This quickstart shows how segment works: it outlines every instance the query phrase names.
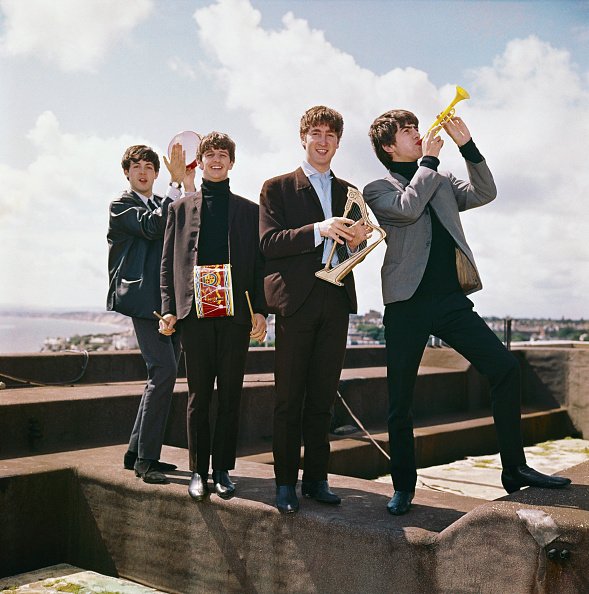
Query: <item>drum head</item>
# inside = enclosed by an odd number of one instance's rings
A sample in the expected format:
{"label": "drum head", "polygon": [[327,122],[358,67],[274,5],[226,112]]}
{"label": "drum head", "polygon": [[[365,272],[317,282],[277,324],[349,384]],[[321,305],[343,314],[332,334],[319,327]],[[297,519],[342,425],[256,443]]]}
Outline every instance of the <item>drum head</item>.
{"label": "drum head", "polygon": [[196,157],[198,148],[200,144],[201,138],[196,132],[190,131],[182,131],[175,135],[170,142],[168,148],[168,158],[171,158],[171,152],[174,144],[180,143],[186,155],[187,168],[196,168]]}

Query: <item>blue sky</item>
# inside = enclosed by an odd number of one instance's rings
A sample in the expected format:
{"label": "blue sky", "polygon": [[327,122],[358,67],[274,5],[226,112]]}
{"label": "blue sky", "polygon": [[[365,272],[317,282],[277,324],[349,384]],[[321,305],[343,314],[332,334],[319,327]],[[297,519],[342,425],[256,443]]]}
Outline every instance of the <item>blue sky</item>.
{"label": "blue sky", "polygon": [[[374,1],[148,0],[53,0],[0,0],[0,118],[3,141],[0,145],[0,238],[0,306],[82,308],[102,308],[107,287],[105,238],[108,204],[125,185],[119,158],[127,145],[145,141],[161,153],[174,133],[188,128],[204,133],[215,129],[228,132],[237,142],[237,160],[231,175],[232,190],[257,201],[263,179],[294,169],[304,156],[297,137],[299,115],[308,107],[321,102],[340,110],[345,120],[344,138],[333,162],[334,172],[361,187],[385,173],[371,152],[366,133],[371,121],[385,110],[400,106],[415,111],[425,128],[453,96],[456,83],[468,89],[472,97],[458,107],[494,174],[500,195],[492,205],[464,214],[463,223],[483,278],[484,290],[473,297],[481,315],[589,317],[589,291],[586,193],[589,186],[589,169],[584,165],[585,139],[589,133],[589,2]],[[361,310],[382,309],[379,274],[383,254],[379,247],[356,270]],[[466,168],[450,141],[443,149],[441,167],[464,177]],[[168,179],[164,168],[155,187],[164,192]]]}

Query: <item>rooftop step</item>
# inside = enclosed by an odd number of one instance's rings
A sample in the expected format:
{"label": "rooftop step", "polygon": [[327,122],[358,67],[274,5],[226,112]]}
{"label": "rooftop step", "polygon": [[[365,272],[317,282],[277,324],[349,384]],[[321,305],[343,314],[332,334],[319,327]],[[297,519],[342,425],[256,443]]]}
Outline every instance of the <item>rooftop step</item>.
{"label": "rooftop step", "polygon": [[[482,410],[460,415],[453,415],[453,420],[447,415],[438,419],[434,418],[418,421],[414,430],[417,467],[422,468],[448,463],[470,456],[496,453],[498,449],[493,419],[489,411]],[[329,462],[329,473],[372,479],[391,473],[388,460],[363,432],[359,431],[351,435],[338,438],[331,435],[331,452]],[[548,410],[532,410],[528,407],[522,411],[522,430],[524,446],[532,445],[544,441],[566,437],[572,435],[574,431],[566,409],[562,407]],[[385,452],[389,453],[389,442],[387,428],[370,431],[371,436]],[[271,451],[243,457],[243,459],[267,464],[274,464]],[[304,448],[301,448],[301,464],[304,460]]]}
{"label": "rooftop step", "polygon": [[[97,384],[78,384],[67,387],[35,387],[0,391],[0,459],[31,453],[45,453],[120,443],[124,443],[128,440],[144,385],[143,381]],[[239,444],[240,451],[250,453],[265,451],[270,447],[274,401],[274,378],[272,373],[245,375],[242,396]],[[416,385],[415,418],[424,418],[444,413],[465,411],[469,409],[468,380],[465,371],[443,367],[421,366]],[[367,426],[381,426],[387,415],[387,402],[386,367],[347,368],[342,371],[340,390],[346,401]],[[186,428],[187,384],[185,378],[178,378],[169,417],[165,443],[180,447],[187,447]],[[345,425],[352,421],[342,405],[335,408],[334,424]]]}

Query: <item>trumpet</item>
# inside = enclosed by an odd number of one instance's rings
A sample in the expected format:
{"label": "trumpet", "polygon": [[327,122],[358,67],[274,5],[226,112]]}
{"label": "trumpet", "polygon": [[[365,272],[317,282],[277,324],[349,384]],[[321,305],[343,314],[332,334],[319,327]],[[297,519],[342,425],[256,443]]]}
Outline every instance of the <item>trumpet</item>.
{"label": "trumpet", "polygon": [[427,131],[426,134],[436,127],[442,125],[451,119],[455,115],[455,110],[454,106],[459,102],[470,98],[469,94],[466,90],[459,86],[456,86],[456,94],[452,102],[439,114],[434,122]]}

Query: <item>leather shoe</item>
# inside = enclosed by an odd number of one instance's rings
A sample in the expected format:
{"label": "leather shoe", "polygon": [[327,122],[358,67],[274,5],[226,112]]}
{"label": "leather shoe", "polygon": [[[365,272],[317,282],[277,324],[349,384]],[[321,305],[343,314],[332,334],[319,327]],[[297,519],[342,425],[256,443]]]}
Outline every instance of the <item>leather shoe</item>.
{"label": "leather shoe", "polygon": [[501,479],[504,488],[510,494],[517,491],[523,487],[527,486],[545,488],[561,488],[572,483],[569,478],[547,475],[539,472],[526,465],[503,468]]}
{"label": "leather shoe", "polygon": [[299,512],[299,504],[294,485],[280,485],[276,487],[276,506],[281,513],[287,514]]}
{"label": "leather shoe", "polygon": [[134,469],[136,477],[140,477],[145,483],[156,484],[164,484],[168,482],[167,477],[158,470],[156,468],[153,460],[142,459],[138,458],[134,466]]}
{"label": "leather shoe", "polygon": [[393,496],[387,505],[387,511],[393,515],[402,515],[408,512],[411,506],[411,503],[415,493],[414,491],[395,491]]}
{"label": "leather shoe", "polygon": [[312,498],[319,502],[336,505],[341,503],[341,498],[330,490],[329,485],[327,480],[320,481],[302,481],[301,491],[303,496],[308,498]]}
{"label": "leather shoe", "polygon": [[230,479],[227,471],[217,471],[213,470],[212,476],[216,493],[223,499],[229,499],[234,496],[235,492],[235,485]]}
{"label": "leather shoe", "polygon": [[[133,470],[136,461],[138,457],[137,452],[127,451],[124,456],[124,468],[128,470]],[[153,461],[153,468],[161,472],[168,472],[176,470],[177,466],[173,464],[162,462],[158,460]]]}
{"label": "leather shoe", "polygon": [[201,501],[205,499],[208,493],[207,481],[208,477],[202,476],[196,472],[193,472],[191,478],[188,489],[188,493],[193,499],[197,501]]}

